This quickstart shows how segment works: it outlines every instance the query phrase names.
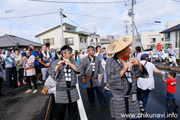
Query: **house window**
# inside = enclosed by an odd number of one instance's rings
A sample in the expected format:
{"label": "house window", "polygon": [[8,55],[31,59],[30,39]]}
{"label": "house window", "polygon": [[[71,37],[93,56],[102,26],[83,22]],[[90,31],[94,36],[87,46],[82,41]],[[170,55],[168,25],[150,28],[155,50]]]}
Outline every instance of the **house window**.
{"label": "house window", "polygon": [[94,41],[92,38],[91,40],[92,44]]}
{"label": "house window", "polygon": [[86,37],[85,39],[84,37],[84,43],[88,42],[87,41]]}
{"label": "house window", "polygon": [[156,43],[156,38],[150,38],[150,43]]}
{"label": "house window", "polygon": [[84,38],[80,37],[80,43],[83,43],[83,39]]}
{"label": "house window", "polygon": [[165,34],[165,41],[170,41],[170,32],[166,33]]}
{"label": "house window", "polygon": [[75,29],[67,26],[65,26],[65,30],[75,32]]}
{"label": "house window", "polygon": [[71,38],[65,38],[65,44],[68,45],[74,45],[74,40],[71,36]]}
{"label": "house window", "polygon": [[149,48],[147,49],[153,49],[155,46],[155,44],[151,45],[146,46]]}
{"label": "house window", "polygon": [[179,31],[176,31],[175,34],[175,47],[177,48],[178,47],[179,37]]}
{"label": "house window", "polygon": [[167,44],[165,44],[165,49],[168,49],[170,45],[169,43]]}
{"label": "house window", "polygon": [[48,43],[50,43],[50,45],[54,45],[54,38],[50,38],[46,39],[43,39],[43,44]]}

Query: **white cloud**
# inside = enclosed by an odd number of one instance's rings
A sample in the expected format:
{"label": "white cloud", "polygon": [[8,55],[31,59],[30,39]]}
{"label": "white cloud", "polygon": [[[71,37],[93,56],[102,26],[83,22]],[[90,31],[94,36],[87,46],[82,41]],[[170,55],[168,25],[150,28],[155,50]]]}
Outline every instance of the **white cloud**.
{"label": "white cloud", "polygon": [[[60,8],[63,8],[65,13],[66,12],[81,14],[85,14],[89,15],[105,17],[115,19],[120,19],[124,20],[128,19],[129,20],[128,24],[130,28],[130,19],[127,15],[128,7],[125,6],[124,3],[118,4],[96,5],[87,5],[81,4],[79,5],[61,4],[50,3],[34,2],[26,0],[5,0],[0,2],[0,18],[8,17],[8,14],[4,11],[10,10],[14,10],[13,12],[9,13],[11,17],[18,16],[30,15],[35,14],[52,12],[59,11]],[[179,10],[180,4],[170,0],[145,0],[145,1],[135,6],[135,14],[136,24],[139,31],[145,30],[156,29],[163,29],[165,22],[178,20],[180,15]],[[16,19],[12,19],[11,22],[12,33],[15,35],[26,38],[31,40],[38,41],[34,36],[46,29],[48,29],[60,24],[60,17],[58,13],[53,15],[33,17]],[[83,27],[89,30],[94,31],[94,26],[97,30],[97,33],[105,37],[106,35],[117,34],[121,35],[125,34],[125,24],[123,21],[103,19],[98,18],[86,17],[74,15],[65,14],[70,18],[77,23]],[[0,20],[0,35],[9,34],[9,20]],[[152,22],[156,21],[161,19],[162,23],[157,25]],[[63,21],[75,25],[67,19],[63,19]],[[84,30],[82,29],[78,27],[78,30]],[[98,0],[101,1],[105,1],[105,0]],[[129,28],[129,33],[131,31]],[[106,0],[107,1],[111,0]]]}

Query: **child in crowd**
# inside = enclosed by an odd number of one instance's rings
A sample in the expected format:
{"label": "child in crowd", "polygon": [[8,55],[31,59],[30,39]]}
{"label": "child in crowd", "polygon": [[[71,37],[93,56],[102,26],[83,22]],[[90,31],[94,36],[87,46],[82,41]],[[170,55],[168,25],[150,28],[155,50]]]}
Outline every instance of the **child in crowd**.
{"label": "child in crowd", "polygon": [[168,76],[168,80],[165,80],[164,75],[163,76],[163,81],[167,83],[167,106],[170,107],[171,100],[171,98],[174,105],[175,105],[175,109],[179,108],[178,107],[178,105],[175,98],[176,88],[177,80],[176,82],[175,76],[176,78],[176,73],[174,72],[169,72]]}

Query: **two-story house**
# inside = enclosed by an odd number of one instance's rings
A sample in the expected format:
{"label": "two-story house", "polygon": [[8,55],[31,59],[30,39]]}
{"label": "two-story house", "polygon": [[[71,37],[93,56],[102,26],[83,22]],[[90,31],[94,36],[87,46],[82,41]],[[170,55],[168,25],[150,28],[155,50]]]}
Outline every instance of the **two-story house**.
{"label": "two-story house", "polygon": [[[75,52],[86,49],[88,46],[87,38],[88,36],[89,35],[79,32],[76,31],[77,27],[66,23],[63,23],[63,36],[64,44],[69,45],[72,47],[74,52]],[[62,46],[61,35],[61,25],[59,25],[57,26],[52,28],[39,34],[34,37],[37,37],[38,38],[40,43],[43,44],[47,43],[48,42],[49,42],[52,48],[57,49],[59,50]]]}

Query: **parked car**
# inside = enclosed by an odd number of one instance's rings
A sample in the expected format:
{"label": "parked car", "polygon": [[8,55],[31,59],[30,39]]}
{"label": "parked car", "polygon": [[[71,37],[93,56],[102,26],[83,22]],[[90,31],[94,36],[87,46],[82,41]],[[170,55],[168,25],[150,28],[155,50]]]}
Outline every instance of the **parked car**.
{"label": "parked car", "polygon": [[[141,52],[143,54],[146,54],[144,53],[151,55],[149,54],[153,53],[153,60],[154,62],[159,60],[157,53],[156,55],[157,51],[158,50],[152,49],[147,49]],[[168,59],[168,51],[165,49],[163,49],[162,52],[162,56],[161,56],[164,62],[165,61]],[[152,57],[150,56],[149,56],[150,58]]]}
{"label": "parked car", "polygon": [[[168,50],[164,49],[162,51],[162,56],[161,56],[164,62],[165,61],[168,59]],[[156,55],[157,52],[153,54],[153,57],[156,61],[159,60],[157,53]]]}

